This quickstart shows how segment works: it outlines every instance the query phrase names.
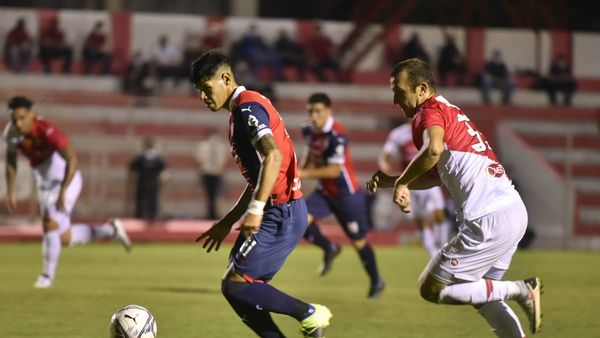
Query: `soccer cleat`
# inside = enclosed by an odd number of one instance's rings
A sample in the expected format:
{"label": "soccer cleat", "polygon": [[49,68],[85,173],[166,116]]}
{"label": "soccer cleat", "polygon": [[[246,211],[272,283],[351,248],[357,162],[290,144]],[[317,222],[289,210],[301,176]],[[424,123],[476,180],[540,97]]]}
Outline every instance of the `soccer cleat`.
{"label": "soccer cleat", "polygon": [[123,224],[121,220],[117,218],[114,218],[109,222],[113,227],[115,231],[115,237],[114,237],[125,249],[128,253],[131,249],[132,245],[130,240],[129,237],[126,232]]}
{"label": "soccer cleat", "polygon": [[53,280],[48,276],[44,274],[41,274],[37,279],[34,285],[35,288],[42,289],[49,288],[53,286]]}
{"label": "soccer cleat", "polygon": [[318,271],[318,272],[320,276],[324,276],[329,272],[332,267],[333,260],[338,256],[341,251],[341,246],[337,244],[333,243],[332,244],[333,248],[332,249],[325,252],[324,255],[323,263],[319,266]]}
{"label": "soccer cleat", "polygon": [[376,299],[378,298],[385,287],[385,283],[383,279],[379,279],[376,283],[371,284],[369,291],[368,298],[372,299]]}
{"label": "soccer cleat", "polygon": [[524,295],[516,300],[527,315],[530,323],[530,327],[533,334],[540,332],[542,323],[541,302],[541,297],[543,284],[538,277],[532,277],[522,281],[522,286],[524,289]]}
{"label": "soccer cleat", "polygon": [[314,308],[314,312],[308,317],[301,321],[301,331],[304,337],[319,338],[324,338],[325,328],[330,325],[329,321],[332,316],[331,311],[326,307],[322,305],[316,304],[311,304]]}

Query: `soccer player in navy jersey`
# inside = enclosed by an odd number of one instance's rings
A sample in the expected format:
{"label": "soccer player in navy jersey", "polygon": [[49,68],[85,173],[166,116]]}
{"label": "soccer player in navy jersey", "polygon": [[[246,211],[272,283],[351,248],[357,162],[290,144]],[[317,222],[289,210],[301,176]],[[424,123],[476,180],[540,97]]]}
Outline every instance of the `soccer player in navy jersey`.
{"label": "soccer player in navy jersey", "polygon": [[324,261],[320,268],[321,275],[327,273],[331,267],[332,261],[340,250],[338,245],[331,242],[319,232],[317,221],[333,213],[359,255],[362,263],[370,279],[369,298],[377,298],[384,287],[384,283],[378,272],[375,255],[373,250],[366,238],[369,229],[368,214],[365,195],[356,176],[350,156],[348,132],[344,126],[333,118],[330,99],[325,93],[314,93],[309,98],[307,104],[311,125],[305,127],[301,130],[309,146],[303,167],[300,171],[300,178],[307,178],[318,179],[318,187],[306,200],[309,216],[309,226],[304,237],[310,242],[324,249]]}
{"label": "soccer player in navy jersey", "polygon": [[332,315],[328,308],[322,305],[305,303],[282,292],[268,283],[282,266],[286,259],[302,238],[307,226],[307,211],[300,187],[296,157],[292,141],[287,132],[283,121],[269,99],[236,83],[229,61],[225,55],[215,49],[200,56],[192,65],[191,80],[199,92],[202,100],[210,110],[217,111],[223,108],[230,112],[228,135],[233,156],[247,182],[247,186],[236,204],[225,216],[197,238],[209,252],[213,249],[218,250],[221,243],[236,222],[240,221],[238,238],[231,252],[229,265],[222,282],[222,293],[244,323],[261,337],[280,337],[284,336],[272,319],[270,313],[279,313],[293,317],[301,323],[301,330],[305,337],[322,337]]}

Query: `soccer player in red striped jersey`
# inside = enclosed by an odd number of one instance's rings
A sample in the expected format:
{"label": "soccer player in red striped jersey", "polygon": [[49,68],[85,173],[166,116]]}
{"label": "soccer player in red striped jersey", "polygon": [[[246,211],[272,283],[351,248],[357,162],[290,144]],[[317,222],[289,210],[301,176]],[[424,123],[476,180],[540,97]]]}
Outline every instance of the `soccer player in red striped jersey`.
{"label": "soccer player in red striped jersey", "polygon": [[116,219],[95,227],[85,224],[71,224],[71,213],[82,187],[82,177],[77,167],[77,159],[75,151],[64,134],[50,122],[38,116],[32,108],[33,102],[26,97],[16,96],[9,101],[8,106],[11,116],[11,120],[6,127],[4,133],[6,144],[6,169],[7,203],[9,212],[13,212],[16,206],[13,190],[17,169],[17,152],[20,151],[29,161],[33,169],[43,221],[43,271],[34,284],[35,288],[47,288],[52,287],[62,246],[86,244],[93,240],[113,238],[119,241],[128,251],[131,243],[120,221]]}
{"label": "soccer player in red striped jersey", "polygon": [[223,108],[230,113],[228,134],[232,155],[247,183],[246,187],[237,203],[225,216],[197,238],[209,252],[214,248],[218,250],[220,244],[236,222],[240,221],[238,238],[231,252],[229,266],[222,281],[222,293],[243,322],[259,336],[272,338],[284,336],[272,319],[270,313],[280,313],[294,318],[300,322],[301,330],[306,337],[322,337],[332,315],[328,308],[322,305],[305,303],[282,292],[269,283],[302,238],[307,226],[306,206],[300,187],[296,157],[292,141],[277,110],[266,97],[237,84],[227,57],[216,49],[203,54],[193,63],[191,79],[206,106],[214,112]]}
{"label": "soccer player in red striped jersey", "polygon": [[527,211],[519,194],[515,189],[484,135],[461,109],[437,93],[434,75],[429,65],[420,59],[409,59],[395,65],[390,75],[390,86],[394,94],[394,103],[400,107],[407,118],[412,118],[412,134],[415,145],[419,151],[400,176],[389,176],[378,170],[367,184],[368,190],[373,193],[379,188],[394,188],[394,201],[405,212],[411,212],[410,189],[426,189],[442,184],[450,191],[458,206],[459,233],[432,258],[419,279],[420,293],[425,300],[438,304],[466,304],[474,306],[492,328],[493,332],[500,337],[525,337],[518,317],[504,301],[513,299],[523,308],[528,317],[532,333],[539,332],[541,325],[541,280],[536,277],[515,281],[501,281],[507,269],[527,226]]}

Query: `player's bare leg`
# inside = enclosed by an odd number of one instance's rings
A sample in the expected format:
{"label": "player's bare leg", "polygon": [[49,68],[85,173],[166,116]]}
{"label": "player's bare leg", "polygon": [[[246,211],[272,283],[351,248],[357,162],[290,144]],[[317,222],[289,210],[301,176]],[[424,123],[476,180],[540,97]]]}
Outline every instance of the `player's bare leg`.
{"label": "player's bare leg", "polygon": [[436,239],[434,234],[434,230],[428,218],[416,218],[415,220],[421,239],[423,246],[428,253],[430,257],[434,257],[437,253],[439,249],[438,245],[436,243]]}
{"label": "player's bare leg", "polygon": [[450,224],[447,218],[443,209],[437,209],[432,212],[432,219],[433,217],[435,239],[437,247],[440,248],[444,246],[448,242],[449,238],[450,230]]}

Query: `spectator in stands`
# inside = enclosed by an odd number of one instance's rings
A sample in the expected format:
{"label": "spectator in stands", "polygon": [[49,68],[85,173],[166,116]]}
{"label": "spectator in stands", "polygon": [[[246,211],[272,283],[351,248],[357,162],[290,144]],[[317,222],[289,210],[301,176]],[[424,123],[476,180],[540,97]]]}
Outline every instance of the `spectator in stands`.
{"label": "spectator in stands", "polygon": [[212,22],[208,27],[208,32],[204,36],[202,41],[203,47],[203,52],[214,49],[221,48],[223,44],[223,25],[219,23]]}
{"label": "spectator in stands", "polygon": [[305,74],[307,63],[307,59],[306,52],[302,45],[291,39],[286,30],[280,30],[279,36],[274,44],[274,48],[281,60],[284,67],[291,67],[296,69],[298,80],[303,81],[305,80]]}
{"label": "spectator in stands", "polygon": [[109,74],[112,60],[112,56],[105,50],[106,36],[102,30],[103,28],[103,21],[97,21],[94,27],[85,40],[82,53],[83,69],[84,74],[90,74],[96,64],[100,64],[100,74]]}
{"label": "spectator in stands", "polygon": [[27,72],[31,63],[33,51],[32,39],[26,27],[24,18],[19,18],[13,28],[8,33],[5,40],[4,51],[4,59],[9,69],[14,72]]}
{"label": "spectator in stands", "polygon": [[123,90],[124,92],[138,96],[146,96],[150,94],[152,90],[148,83],[150,80],[149,76],[150,74],[150,68],[148,63],[144,60],[141,51],[136,51],[127,67],[123,76],[122,83]]}
{"label": "spectator in stands", "polygon": [[51,62],[56,59],[63,59],[63,73],[70,73],[73,55],[73,49],[68,45],[66,43],[64,34],[60,28],[58,19],[53,19],[50,23],[48,28],[41,33],[39,57],[43,65],[44,71],[46,73],[51,73]]}
{"label": "spectator in stands", "polygon": [[168,180],[168,176],[167,165],[159,153],[155,140],[151,137],[146,137],[143,142],[143,150],[131,162],[129,168],[129,185],[135,184],[135,217],[151,221],[155,221],[158,217],[160,208],[159,206],[161,185]]}
{"label": "spectator in stands", "polygon": [[486,63],[484,71],[481,78],[481,89],[483,100],[485,104],[490,104],[490,90],[493,88],[497,88],[501,90],[502,94],[502,102],[505,106],[511,104],[512,93],[515,85],[515,81],[508,69],[499,50],[495,50],[491,59]]}
{"label": "spectator in stands", "polygon": [[572,100],[572,96],[577,87],[576,83],[572,75],[571,67],[567,63],[564,55],[559,55],[551,64],[548,77],[545,82],[545,88],[548,93],[550,102],[553,106],[557,104],[557,92],[562,92],[563,96],[563,106],[571,106]]}
{"label": "spectator in stands", "polygon": [[206,197],[208,201],[206,219],[220,219],[219,212],[218,201],[221,194],[223,185],[222,178],[227,161],[229,146],[225,141],[225,135],[212,131],[205,139],[198,144],[196,155],[196,161],[201,183],[204,189]]}
{"label": "spectator in stands", "polygon": [[158,43],[152,51],[151,58],[151,64],[153,72],[157,78],[159,87],[163,81],[168,78],[171,78],[177,81],[182,78],[181,68],[182,54],[180,50],[174,45],[169,43],[168,36],[164,35],[159,38]]}
{"label": "spectator in stands", "polygon": [[326,35],[325,35],[321,26],[317,26],[315,36],[308,42],[308,52],[315,74],[322,83],[328,80],[325,71],[328,70],[332,72],[335,81],[340,81],[341,77],[340,66],[336,60],[337,56],[337,50],[332,40]]}
{"label": "spectator in stands", "polygon": [[272,102],[276,102],[276,97],[273,88],[270,84],[270,81],[265,81],[257,77],[250,67],[248,63],[243,59],[239,59],[233,66],[233,70],[236,74],[236,78],[241,82],[239,83],[244,83],[247,89],[259,92],[265,96],[269,97]]}
{"label": "spectator in stands", "polygon": [[458,49],[454,39],[450,34],[446,33],[445,36],[445,43],[439,51],[438,68],[440,83],[443,86],[447,85],[448,75],[451,74],[457,77],[456,78],[459,85],[464,85],[465,81],[466,68],[465,59]]}
{"label": "spectator in stands", "polygon": [[401,60],[404,60],[412,58],[418,58],[428,63],[429,63],[430,58],[423,46],[418,33],[413,33],[413,34],[407,43],[403,46],[402,51],[402,55]]}
{"label": "spectator in stands", "polygon": [[[269,76],[273,76],[277,80],[283,80],[281,61],[276,53],[266,44],[264,40],[259,34],[256,25],[250,25],[247,31],[240,41],[235,44],[234,59],[232,60],[234,63],[240,59],[244,59],[249,64],[251,69],[257,76],[260,79],[266,80]],[[272,74],[266,74],[266,71],[272,71]]]}

